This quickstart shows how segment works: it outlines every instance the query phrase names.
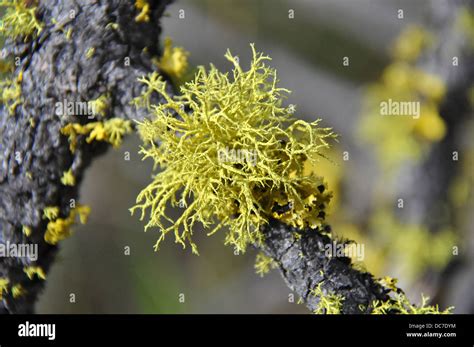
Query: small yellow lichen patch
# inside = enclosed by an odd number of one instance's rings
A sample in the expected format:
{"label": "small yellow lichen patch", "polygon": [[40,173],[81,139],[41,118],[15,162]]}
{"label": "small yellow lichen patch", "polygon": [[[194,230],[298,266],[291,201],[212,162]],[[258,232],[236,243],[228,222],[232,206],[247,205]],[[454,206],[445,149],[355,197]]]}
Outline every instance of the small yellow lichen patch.
{"label": "small yellow lichen patch", "polygon": [[398,279],[390,277],[391,276],[386,276],[382,278],[377,281],[384,287],[389,289],[393,291],[397,291],[398,289],[397,285],[398,281]]}
{"label": "small yellow lichen patch", "polygon": [[32,233],[32,229],[30,227],[26,226],[22,226],[22,231],[25,236],[29,237],[31,234]]}
{"label": "small yellow lichen patch", "polygon": [[313,313],[320,314],[340,314],[342,310],[343,300],[344,302],[344,297],[340,295],[332,294],[327,294],[323,292],[322,286],[323,282],[320,282],[317,287],[312,290],[311,294],[319,298],[318,308]]}
{"label": "small yellow lichen patch", "polygon": [[45,241],[50,244],[54,245],[70,236],[72,231],[71,228],[76,220],[76,216],[80,216],[79,217],[81,224],[85,224],[87,222],[87,218],[90,212],[90,207],[80,205],[75,208],[70,210],[69,216],[65,218],[58,218],[48,223],[44,237]]}
{"label": "small yellow lichen patch", "polygon": [[180,47],[173,47],[171,39],[167,37],[165,40],[164,47],[163,55],[156,64],[161,70],[167,74],[172,77],[180,78],[184,75],[188,68],[188,59],[189,53],[184,48]]}
{"label": "small yellow lichen patch", "polygon": [[256,273],[262,277],[266,274],[271,270],[277,268],[278,264],[270,257],[266,256],[263,252],[259,252],[256,257],[254,268],[255,268]]}
{"label": "small yellow lichen patch", "polygon": [[89,101],[89,104],[92,109],[93,115],[98,115],[104,117],[109,107],[109,98],[107,94],[103,94],[96,99]]}
{"label": "small yellow lichen patch", "polygon": [[122,142],[123,136],[131,132],[132,130],[130,121],[117,118],[112,118],[103,123],[104,125],[104,129],[106,136],[106,141],[112,144],[113,148],[119,148]]}
{"label": "small yellow lichen patch", "polygon": [[61,182],[63,185],[70,186],[74,186],[76,182],[75,179],[75,177],[72,172],[72,169],[68,169],[70,170],[64,172],[62,178],[61,177]]}
{"label": "small yellow lichen patch", "polygon": [[23,270],[24,272],[31,281],[35,275],[40,279],[44,280],[46,279],[46,275],[43,269],[39,266],[27,266],[29,267],[24,267]]}
{"label": "small yellow lichen patch", "polygon": [[53,220],[57,218],[59,214],[59,207],[53,206],[47,206],[49,207],[45,207],[43,211],[43,219]]}
{"label": "small yellow lichen patch", "polygon": [[2,90],[0,94],[0,103],[4,104],[8,111],[9,115],[13,115],[15,113],[16,107],[22,103],[21,88],[21,82],[18,81],[18,79],[14,80],[9,79],[5,79],[0,81],[0,89]]}
{"label": "small yellow lichen patch", "polygon": [[386,301],[375,300],[371,305],[372,307],[372,314],[450,314],[454,307],[448,307],[445,311],[440,311],[438,305],[430,306],[427,305],[429,298],[422,295],[422,301],[421,305],[417,306],[411,303],[403,292],[399,292],[393,296],[393,297]]}
{"label": "small yellow lichen patch", "polygon": [[93,56],[95,52],[95,48],[93,47],[89,47],[91,48],[88,48],[85,54],[86,59],[89,59],[93,57],[91,56]]}
{"label": "small yellow lichen patch", "polygon": [[13,298],[15,299],[25,294],[26,292],[22,285],[20,284],[14,284],[16,285],[12,286],[11,291]]}
{"label": "small yellow lichen patch", "polygon": [[7,293],[8,291],[9,279],[7,278],[0,278],[0,300],[4,299],[3,298],[3,292]]}
{"label": "small yellow lichen patch", "polygon": [[117,118],[113,118],[108,120],[88,123],[84,125],[77,123],[72,123],[68,124],[61,129],[61,134],[68,136],[71,152],[74,152],[77,146],[77,139],[79,135],[88,135],[85,142],[90,143],[93,141],[102,141],[110,143],[114,148],[118,148],[121,144],[124,135],[130,133],[132,130],[130,121]]}
{"label": "small yellow lichen patch", "polygon": [[135,2],[135,6],[137,10],[140,10],[140,13],[135,17],[135,21],[138,22],[149,22],[150,18],[149,16],[150,12],[150,6],[147,0],[136,0]]}
{"label": "small yellow lichen patch", "polygon": [[69,41],[71,39],[72,35],[72,28],[68,28],[64,33],[67,40]]}

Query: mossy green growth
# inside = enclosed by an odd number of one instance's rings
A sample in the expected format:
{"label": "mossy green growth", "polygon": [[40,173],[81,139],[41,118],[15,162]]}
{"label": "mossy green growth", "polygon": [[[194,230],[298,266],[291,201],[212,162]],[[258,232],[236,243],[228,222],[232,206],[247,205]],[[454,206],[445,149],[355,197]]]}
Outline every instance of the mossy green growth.
{"label": "mossy green growth", "polygon": [[2,0],[0,3],[0,9],[5,8],[4,14],[0,20],[0,35],[2,35],[14,39],[21,37],[25,38],[39,34],[42,30],[43,25],[36,17],[36,7],[37,1],[13,0]]}
{"label": "mossy green growth", "polygon": [[316,314],[340,314],[342,310],[342,307],[344,299],[342,295],[335,294],[325,293],[322,288],[323,282],[320,282],[317,287],[312,290],[311,294],[319,298],[318,308],[313,312]]}
{"label": "mossy green growth", "polygon": [[[149,215],[145,228],[158,227],[161,231],[155,250],[169,233],[174,234],[177,243],[191,245],[193,253],[197,253],[197,248],[192,239],[193,227],[200,222],[212,234],[222,229],[226,229],[225,244],[232,245],[240,252],[245,252],[247,245],[261,242],[264,236],[260,228],[267,223],[273,212],[293,211],[284,222],[298,221],[295,225],[316,227],[321,224],[324,217],[320,210],[314,208],[313,215],[307,215],[311,205],[325,207],[330,198],[330,192],[324,186],[322,178],[312,174],[307,176],[303,175],[304,162],[310,160],[317,165],[329,143],[335,136],[329,128],[321,128],[319,120],[310,123],[292,118],[291,109],[283,106],[282,101],[290,91],[278,86],[276,71],[264,64],[271,59],[257,52],[252,44],[253,57],[249,70],[243,70],[236,57],[228,51],[225,56],[233,65],[232,74],[222,73],[211,64],[209,71],[199,66],[194,80],[181,86],[181,96],[170,96],[166,90],[166,83],[156,73],[140,80],[147,87],[142,97],[135,99],[137,107],[148,107],[152,118],[138,123],[138,131],[144,143],[141,149],[144,158],[151,158],[161,170],[153,177],[153,181],[139,195],[131,212],[140,211],[142,220]],[[183,214],[174,221],[165,211],[168,205],[183,208]],[[153,92],[161,94],[166,99],[162,105],[150,105],[150,97]]]}

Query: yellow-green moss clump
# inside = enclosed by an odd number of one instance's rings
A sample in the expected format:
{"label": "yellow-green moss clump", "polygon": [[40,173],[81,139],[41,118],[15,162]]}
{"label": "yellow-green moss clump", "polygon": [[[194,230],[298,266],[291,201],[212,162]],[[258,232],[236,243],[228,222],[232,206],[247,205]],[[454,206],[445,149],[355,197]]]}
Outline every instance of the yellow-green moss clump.
{"label": "yellow-green moss clump", "polygon": [[[155,250],[169,233],[173,233],[176,241],[184,246],[188,243],[195,254],[198,250],[192,240],[193,228],[199,222],[208,230],[210,235],[225,228],[226,232],[225,242],[243,253],[249,244],[261,242],[263,235],[260,228],[273,216],[293,225],[314,228],[322,225],[325,217],[325,208],[331,196],[321,177],[303,174],[304,164],[307,160],[317,163],[325,149],[329,147],[328,141],[336,137],[329,128],[320,128],[319,120],[311,123],[291,118],[291,109],[283,107],[282,101],[289,91],[277,86],[276,70],[264,65],[270,58],[256,52],[252,44],[253,57],[249,70],[243,70],[237,59],[228,51],[225,56],[233,65],[232,75],[221,73],[212,64],[209,70],[199,66],[194,80],[183,85],[180,89],[182,95],[173,97],[166,92],[166,83],[156,73],[139,80],[147,86],[145,93],[134,101],[138,107],[148,107],[152,119],[138,122],[138,129],[144,144],[141,149],[144,158],[151,158],[161,170],[153,177],[153,182],[138,195],[136,205],[131,209],[132,213],[139,209],[143,220],[148,213],[150,219],[144,228],[158,227],[161,231]],[[165,211],[168,205],[184,208],[182,215],[175,221]],[[150,105],[150,96],[153,91],[164,96],[166,102],[159,105]]]}

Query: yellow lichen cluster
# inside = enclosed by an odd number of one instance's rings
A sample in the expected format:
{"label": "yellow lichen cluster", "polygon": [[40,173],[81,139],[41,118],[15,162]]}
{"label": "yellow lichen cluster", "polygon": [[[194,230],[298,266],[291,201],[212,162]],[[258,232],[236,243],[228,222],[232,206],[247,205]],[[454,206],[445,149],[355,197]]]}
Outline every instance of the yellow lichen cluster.
{"label": "yellow lichen cluster", "polygon": [[10,280],[7,278],[0,278],[0,301],[3,300],[3,294],[6,293],[10,292],[13,298],[15,299],[25,294],[26,292],[22,285],[19,283],[12,285],[10,285]]}
{"label": "yellow lichen cluster", "polygon": [[342,307],[344,299],[343,295],[325,293],[322,287],[324,282],[320,282],[315,288],[311,290],[311,294],[319,299],[318,307],[314,311],[315,314],[340,314],[342,311]]}
{"label": "yellow lichen cluster", "polygon": [[15,39],[21,37],[28,38],[26,37],[39,34],[42,30],[43,24],[35,16],[37,1],[29,2],[22,0],[0,0],[0,9],[5,7],[5,11],[1,19],[0,34]]}
{"label": "yellow lichen cluster", "polygon": [[[141,220],[149,213],[150,218],[144,229],[158,227],[162,233],[156,244],[155,250],[168,233],[174,233],[176,242],[185,246],[187,240],[195,254],[197,250],[192,240],[193,226],[200,222],[206,229],[213,225],[210,235],[225,227],[227,231],[224,243],[232,245],[240,252],[244,252],[248,245],[262,241],[261,228],[273,215],[299,227],[307,226],[316,227],[322,223],[324,208],[331,196],[321,178],[315,175],[303,175],[305,161],[310,160],[316,165],[324,150],[329,147],[328,141],[335,137],[329,128],[320,128],[320,120],[311,123],[293,119],[289,110],[282,106],[282,101],[288,90],[277,87],[276,71],[263,63],[271,58],[257,53],[252,45],[253,57],[249,70],[244,71],[235,57],[228,52],[225,56],[234,66],[231,78],[211,65],[210,71],[200,66],[194,80],[181,86],[181,96],[172,97],[166,93],[166,83],[156,74],[140,80],[149,87],[144,96],[135,100],[137,106],[148,106],[153,118],[138,123],[138,129],[144,144],[141,151],[145,158],[151,158],[162,170],[154,176],[153,182],[137,196],[137,204],[131,211],[141,210]],[[183,213],[176,221],[171,219],[165,211],[168,204],[185,207]],[[160,105],[150,105],[150,92],[157,92],[165,98],[166,102]]]}
{"label": "yellow lichen cluster", "polygon": [[259,252],[256,257],[255,263],[254,266],[256,273],[262,277],[269,272],[269,271],[278,267],[278,265],[275,260],[274,260],[270,257],[269,257],[262,252]]}
{"label": "yellow lichen cluster", "polygon": [[26,292],[22,285],[19,283],[12,286],[11,291],[13,298],[15,299],[25,294]]}
{"label": "yellow lichen cluster", "polygon": [[135,21],[138,22],[149,22],[150,18],[149,16],[150,12],[150,5],[148,1],[149,0],[135,0],[135,8],[141,12],[135,17]]}
{"label": "yellow lichen cluster", "polygon": [[44,236],[44,240],[48,243],[54,245],[70,236],[72,231],[71,229],[72,225],[76,223],[76,217],[79,216],[79,220],[81,224],[86,224],[88,216],[90,212],[90,207],[86,206],[79,205],[76,207],[71,209],[68,216],[65,218],[58,218],[57,214],[53,215],[49,213],[47,218],[50,220],[47,225],[46,231]]}
{"label": "yellow lichen cluster", "polygon": [[86,50],[85,55],[86,59],[88,59],[92,58],[95,53],[95,49],[94,47],[90,47]]}
{"label": "yellow lichen cluster", "polygon": [[34,276],[38,277],[40,279],[44,280],[46,279],[46,275],[44,271],[41,266],[35,266],[31,265],[23,268],[25,269],[23,269],[24,272],[30,280],[33,280]]}
{"label": "yellow lichen cluster", "polygon": [[419,306],[412,304],[403,291],[397,287],[397,280],[389,277],[386,277],[378,281],[380,284],[389,290],[389,297],[386,301],[379,300],[375,300],[370,304],[371,314],[450,314],[454,307],[449,307],[443,311],[440,311],[438,305],[428,305],[429,298],[421,294],[422,301]]}
{"label": "yellow lichen cluster", "polygon": [[429,298],[422,295],[422,303],[418,306],[411,303],[404,293],[399,293],[394,295],[392,299],[385,301],[381,301],[377,300],[372,303],[372,314],[450,314],[453,308],[454,307],[450,307],[443,311],[440,311],[438,305],[432,306],[427,305]]}
{"label": "yellow lichen cluster", "polygon": [[22,103],[21,86],[21,82],[18,78],[16,79],[11,79],[7,78],[0,81],[0,87],[1,91],[0,98],[0,103],[4,105],[7,108],[9,115],[13,115],[18,105]]}
{"label": "yellow lichen cluster", "polygon": [[59,207],[55,206],[48,206],[43,209],[43,219],[53,220],[57,218],[59,215]]}
{"label": "yellow lichen cluster", "polygon": [[0,300],[3,300],[3,293],[6,292],[7,294],[8,290],[8,286],[10,282],[8,278],[0,278]]}
{"label": "yellow lichen cluster", "polygon": [[26,226],[22,226],[22,231],[25,236],[29,237],[31,235],[32,231],[31,227]]}
{"label": "yellow lichen cluster", "polygon": [[124,135],[130,133],[132,130],[130,121],[117,118],[114,118],[103,121],[99,121],[87,123],[86,124],[72,123],[68,124],[61,129],[61,134],[68,136],[71,152],[74,152],[77,146],[78,136],[81,135],[86,136],[86,142],[90,143],[93,141],[104,141],[110,143],[114,148],[118,148],[121,144]]}
{"label": "yellow lichen cluster", "polygon": [[110,106],[110,99],[108,94],[105,94],[101,95],[97,98],[93,100],[89,101],[89,105],[92,109],[93,115],[98,116],[105,117],[106,113]]}
{"label": "yellow lichen cluster", "polygon": [[61,183],[66,186],[74,186],[76,182],[75,179],[75,177],[72,172],[72,169],[68,169],[70,170],[64,172],[62,177],[61,179]]}
{"label": "yellow lichen cluster", "polygon": [[165,38],[164,47],[163,53],[160,59],[156,61],[156,65],[165,73],[169,76],[178,80],[183,77],[186,72],[188,68],[188,59],[189,53],[184,48],[180,47],[173,47],[171,38]]}

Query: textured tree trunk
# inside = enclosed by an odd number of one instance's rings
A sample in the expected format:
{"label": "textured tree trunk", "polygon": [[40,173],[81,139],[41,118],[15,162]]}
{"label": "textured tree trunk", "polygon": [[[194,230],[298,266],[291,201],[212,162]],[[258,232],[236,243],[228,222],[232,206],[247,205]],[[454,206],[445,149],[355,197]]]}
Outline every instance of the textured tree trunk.
{"label": "textured tree trunk", "polygon": [[[67,138],[60,134],[60,129],[68,123],[75,122],[84,123],[88,121],[86,116],[66,116],[60,117],[55,114],[55,104],[64,100],[82,102],[92,100],[108,92],[112,101],[106,118],[117,117],[128,119],[138,119],[143,116],[129,102],[139,94],[142,88],[136,79],[152,71],[151,55],[159,55],[160,18],[169,0],[151,1],[150,21],[137,23],[135,19],[137,12],[132,2],[117,0],[99,1],[49,0],[40,2],[36,15],[45,25],[40,35],[27,43],[11,42],[6,46],[7,50],[22,61],[16,72],[23,71],[21,87],[23,102],[17,107],[14,115],[10,116],[4,107],[0,111],[0,243],[38,244],[39,259],[35,262],[24,258],[0,258],[0,277],[7,277],[11,284],[21,284],[25,290],[25,294],[14,299],[11,294],[4,295],[0,305],[0,311],[6,313],[27,313],[32,311],[44,281],[36,277],[31,281],[22,269],[27,265],[41,266],[47,273],[54,260],[58,247],[45,242],[44,237],[47,221],[41,217],[46,206],[59,206],[61,218],[69,215],[71,199],[77,200],[79,186],[86,168],[94,157],[105,151],[106,147],[104,143],[80,141],[74,153],[70,152]],[[61,185],[61,177],[71,167],[77,183],[74,187]],[[31,237],[26,237],[22,232],[22,225],[32,228]],[[94,53],[90,58],[86,58],[86,52],[93,47]],[[69,40],[65,33],[70,27],[73,31]],[[126,64],[126,58],[130,58],[130,65]]]}

